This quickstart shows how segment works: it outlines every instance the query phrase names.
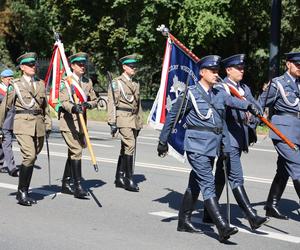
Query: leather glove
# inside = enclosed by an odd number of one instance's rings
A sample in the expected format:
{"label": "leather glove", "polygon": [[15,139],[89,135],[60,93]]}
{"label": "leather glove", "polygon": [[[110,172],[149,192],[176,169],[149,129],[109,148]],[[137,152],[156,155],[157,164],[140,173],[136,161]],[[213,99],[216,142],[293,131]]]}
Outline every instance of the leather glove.
{"label": "leather glove", "polygon": [[164,144],[161,142],[160,141],[157,147],[158,156],[161,157],[165,157],[168,151],[168,144]]}
{"label": "leather glove", "polygon": [[87,109],[91,109],[92,107],[92,105],[91,104],[87,102],[83,102],[82,104],[82,108],[83,107]]}
{"label": "leather glove", "polygon": [[74,104],[71,110],[72,113],[75,114],[83,113],[83,112],[82,108],[80,104]]}
{"label": "leather glove", "polygon": [[110,124],[111,132],[112,137],[116,136],[115,135],[118,130],[118,129],[115,123],[114,124]]}
{"label": "leather glove", "polygon": [[222,152],[220,156],[219,157],[221,160],[226,162],[227,163],[229,161],[230,155],[228,152]]}
{"label": "leather glove", "polygon": [[4,138],[4,134],[2,128],[0,128],[0,143],[2,143]]}
{"label": "leather glove", "polygon": [[248,107],[248,111],[253,115],[257,117],[258,115],[262,116],[262,114],[258,108],[253,104],[250,104]]}

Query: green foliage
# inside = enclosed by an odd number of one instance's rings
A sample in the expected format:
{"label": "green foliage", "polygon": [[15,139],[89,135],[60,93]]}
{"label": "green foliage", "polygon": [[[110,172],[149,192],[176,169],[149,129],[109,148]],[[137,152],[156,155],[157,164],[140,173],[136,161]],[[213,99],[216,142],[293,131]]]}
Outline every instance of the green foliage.
{"label": "green foliage", "polygon": [[[270,30],[271,1],[263,0],[96,0],[85,1],[79,0],[7,0],[1,2],[0,11],[1,16],[0,25],[0,62],[10,66],[20,54],[26,51],[36,51],[40,57],[51,57],[53,41],[53,28],[61,33],[67,55],[73,52],[84,51],[89,53],[91,62],[95,65],[95,69],[100,85],[105,89],[107,84],[105,76],[106,70],[112,71],[116,76],[119,72],[119,64],[118,59],[124,55],[136,52],[143,55],[137,80],[142,84],[142,95],[146,98],[154,98],[159,85],[162,60],[164,52],[165,38],[156,31],[156,27],[161,24],[167,25],[173,34],[200,57],[209,54],[218,54],[224,58],[235,53],[245,53],[247,57],[246,81],[258,92],[263,82],[268,81],[268,61]],[[282,16],[281,53],[300,49],[299,42],[300,1],[296,0],[282,0]]]}

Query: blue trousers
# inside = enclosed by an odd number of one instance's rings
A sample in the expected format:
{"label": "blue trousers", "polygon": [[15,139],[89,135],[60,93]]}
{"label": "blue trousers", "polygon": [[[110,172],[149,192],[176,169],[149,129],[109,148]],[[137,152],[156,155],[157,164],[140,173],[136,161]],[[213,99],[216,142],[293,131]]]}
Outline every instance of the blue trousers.
{"label": "blue trousers", "polygon": [[288,174],[292,179],[292,180],[296,180],[300,179],[300,152],[292,150],[287,144],[281,141],[277,140],[273,140],[273,143],[276,150],[278,154],[278,158],[277,163],[281,163],[277,165],[277,173],[284,175]]}
{"label": "blue trousers", "polygon": [[4,137],[2,144],[3,151],[4,155],[4,167],[8,167],[8,168],[10,171],[17,167],[16,166],[14,159],[14,155],[12,149],[12,145],[13,131],[11,130],[3,129]]}
{"label": "blue trousers", "polygon": [[[227,164],[227,168],[228,180],[231,187],[231,189],[235,189],[236,187],[241,186],[244,184],[244,180],[242,166],[240,158],[241,156],[242,150],[239,148],[235,147],[231,147],[230,155],[230,159]],[[215,180],[216,184],[219,183],[224,183],[225,181],[224,177],[223,162],[221,159],[218,159],[216,166]]]}
{"label": "blue trousers", "polygon": [[188,160],[192,168],[189,179],[189,187],[191,190],[193,195],[199,194],[200,190],[202,191],[203,200],[206,200],[211,198],[216,197],[215,192],[215,188],[214,177],[212,173],[213,166],[215,157],[211,157],[199,154],[200,153],[191,152],[187,152],[186,151]]}

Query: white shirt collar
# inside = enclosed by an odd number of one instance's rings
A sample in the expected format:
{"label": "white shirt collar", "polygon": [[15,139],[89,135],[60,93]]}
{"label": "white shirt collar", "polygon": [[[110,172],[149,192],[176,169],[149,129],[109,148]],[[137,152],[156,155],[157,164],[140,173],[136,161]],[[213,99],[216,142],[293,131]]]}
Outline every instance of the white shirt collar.
{"label": "white shirt collar", "polygon": [[132,77],[131,79],[124,71],[123,75],[128,81],[132,81]]}
{"label": "white shirt collar", "polygon": [[231,84],[232,83],[236,88],[238,85],[239,84],[228,77],[227,78]]}
{"label": "white shirt collar", "polygon": [[77,82],[81,82],[82,77],[78,77],[75,73],[72,73],[73,77]]}
{"label": "white shirt collar", "polygon": [[25,74],[23,74],[24,79],[30,84],[31,83],[31,79],[34,83],[34,78],[29,76]]}
{"label": "white shirt collar", "polygon": [[209,94],[209,91],[211,91],[211,88],[208,88],[204,86],[201,82],[201,80],[197,83],[199,83],[206,93],[207,94]]}
{"label": "white shirt collar", "polygon": [[288,72],[286,72],[293,81],[295,83],[296,82],[296,78],[294,77],[287,71]]}

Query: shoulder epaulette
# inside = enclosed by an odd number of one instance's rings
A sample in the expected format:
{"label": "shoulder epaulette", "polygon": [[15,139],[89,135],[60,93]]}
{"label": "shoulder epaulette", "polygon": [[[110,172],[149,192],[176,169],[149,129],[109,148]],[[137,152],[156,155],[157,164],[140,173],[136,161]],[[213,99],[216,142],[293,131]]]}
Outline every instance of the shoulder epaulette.
{"label": "shoulder epaulette", "polygon": [[7,92],[9,93],[14,90],[13,84],[12,86],[11,83],[8,87]]}
{"label": "shoulder epaulette", "polygon": [[212,87],[214,88],[218,89],[216,88],[220,88],[224,89],[224,87],[222,83],[217,83]]}

